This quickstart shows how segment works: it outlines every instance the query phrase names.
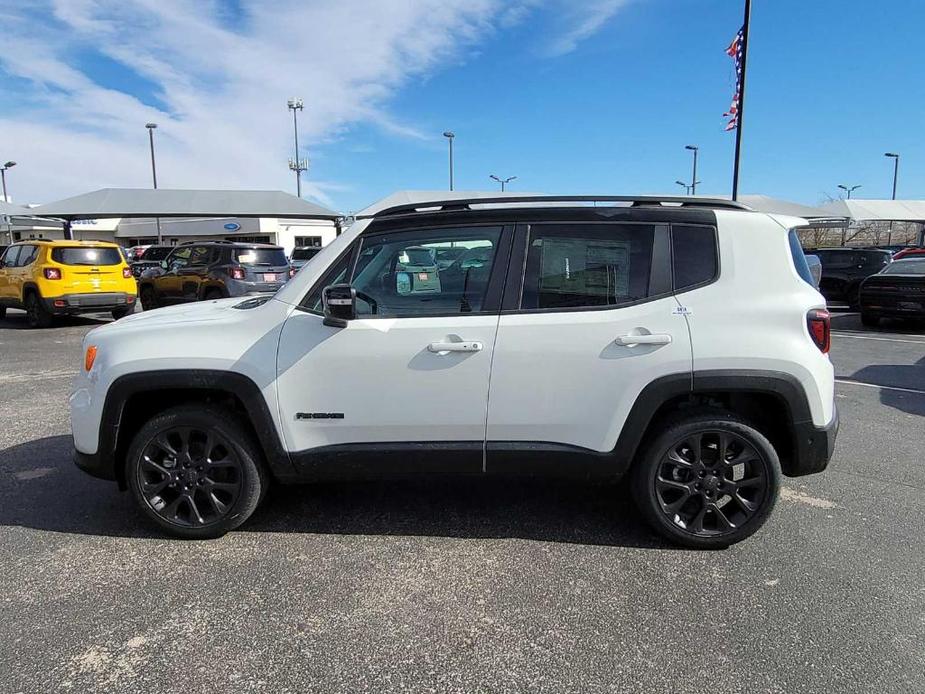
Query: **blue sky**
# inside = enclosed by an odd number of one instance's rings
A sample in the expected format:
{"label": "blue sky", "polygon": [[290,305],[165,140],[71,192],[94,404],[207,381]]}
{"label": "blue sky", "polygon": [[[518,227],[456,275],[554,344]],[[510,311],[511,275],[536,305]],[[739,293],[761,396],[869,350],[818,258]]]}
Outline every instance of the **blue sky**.
{"label": "blue sky", "polygon": [[[284,104],[291,94],[305,99],[301,141],[311,162],[305,185],[307,194],[342,211],[355,210],[397,189],[444,189],[447,179],[445,128],[456,132],[456,189],[494,189],[488,175],[517,176],[513,190],[573,193],[682,192],[673,181],[690,177],[689,144],[700,145],[699,193],[729,194],[734,136],[722,130],[733,87],[731,60],[723,52],[742,21],[739,0],[519,0],[507,3],[481,0],[206,1],[194,4],[177,0],[0,0],[0,19],[11,37],[0,61],[5,97],[0,103],[0,159],[20,162],[9,178],[14,201],[45,201],[105,186],[146,186],[150,183],[144,122],[157,121],[159,181],[162,187],[295,188],[285,163],[291,154],[291,120]],[[862,184],[855,197],[889,197],[892,169],[884,151],[901,152],[899,197],[925,198],[925,151],[919,125],[925,101],[921,39],[925,2],[897,0],[877,4],[858,0],[754,0],[741,190],[815,204],[838,192],[837,183]]]}

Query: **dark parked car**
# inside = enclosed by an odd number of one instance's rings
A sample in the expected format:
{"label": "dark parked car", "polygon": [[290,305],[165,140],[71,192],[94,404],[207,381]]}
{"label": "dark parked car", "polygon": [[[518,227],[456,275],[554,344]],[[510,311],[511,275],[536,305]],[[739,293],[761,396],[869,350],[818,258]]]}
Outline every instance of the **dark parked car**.
{"label": "dark parked car", "polygon": [[913,257],[895,261],[886,267],[883,271],[864,280],[860,288],[860,307],[862,324],[869,326],[878,326],[881,317],[916,319],[925,319],[925,257]]}
{"label": "dark parked car", "polygon": [[139,293],[144,311],[166,304],[273,293],[283,286],[290,278],[290,268],[283,249],[276,245],[227,242],[191,242],[175,247],[157,267],[145,271],[139,279]]}
{"label": "dark parked car", "polygon": [[137,260],[130,261],[130,266],[133,274],[137,279],[148,269],[160,266],[161,261],[165,260],[170,253],[174,248],[174,246],[148,246]]}
{"label": "dark parked car", "polygon": [[297,271],[322,250],[322,247],[295,247],[289,260],[293,270]]}
{"label": "dark parked car", "polygon": [[925,247],[907,247],[894,254],[893,259],[896,260],[913,257],[925,257]]}
{"label": "dark parked car", "polygon": [[858,290],[862,280],[881,271],[891,260],[891,253],[885,250],[850,248],[833,248],[829,249],[818,249],[812,252],[821,259],[822,273],[819,288],[823,295],[830,300],[844,301],[854,308],[858,306]]}

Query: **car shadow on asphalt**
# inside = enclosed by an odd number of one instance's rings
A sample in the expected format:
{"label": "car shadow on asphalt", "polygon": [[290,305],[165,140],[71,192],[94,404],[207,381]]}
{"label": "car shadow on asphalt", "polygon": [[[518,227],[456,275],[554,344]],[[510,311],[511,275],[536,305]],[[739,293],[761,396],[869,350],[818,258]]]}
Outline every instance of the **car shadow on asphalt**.
{"label": "car shadow on asphalt", "polygon": [[[55,317],[52,327],[96,327],[112,321],[101,313],[99,318],[88,316],[63,316]],[[28,324],[25,312],[12,310],[8,310],[4,318],[0,318],[0,330],[32,330]],[[37,333],[41,333],[41,329],[37,329]]]}
{"label": "car shadow on asphalt", "polygon": [[879,391],[879,399],[882,404],[912,415],[925,416],[925,394],[921,390],[920,385],[925,375],[925,356],[912,365],[869,365],[858,370],[849,377],[855,381],[883,386]]}
{"label": "car shadow on asphalt", "polygon": [[[266,499],[252,518],[236,532],[442,537],[464,539],[521,539],[562,543],[640,548],[674,549],[647,528],[637,514],[624,484],[536,479],[508,480],[454,477],[418,480],[327,482],[308,485],[271,487]],[[97,480],[79,471],[71,461],[71,436],[53,436],[24,443],[0,450],[0,525],[85,535],[158,539],[165,537],[135,509],[130,495],[118,491],[115,483]]]}

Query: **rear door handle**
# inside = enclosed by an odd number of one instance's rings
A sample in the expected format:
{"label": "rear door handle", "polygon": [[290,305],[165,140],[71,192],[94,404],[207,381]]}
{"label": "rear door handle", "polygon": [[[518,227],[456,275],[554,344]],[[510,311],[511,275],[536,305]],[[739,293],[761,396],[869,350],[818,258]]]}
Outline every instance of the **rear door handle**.
{"label": "rear door handle", "polygon": [[475,341],[463,341],[459,342],[433,342],[428,345],[428,350],[435,353],[454,352],[477,352],[483,350],[483,343]]}
{"label": "rear door handle", "polygon": [[632,346],[641,344],[646,345],[664,345],[669,344],[673,341],[671,335],[665,334],[629,334],[618,337],[614,340],[615,344],[622,346]]}

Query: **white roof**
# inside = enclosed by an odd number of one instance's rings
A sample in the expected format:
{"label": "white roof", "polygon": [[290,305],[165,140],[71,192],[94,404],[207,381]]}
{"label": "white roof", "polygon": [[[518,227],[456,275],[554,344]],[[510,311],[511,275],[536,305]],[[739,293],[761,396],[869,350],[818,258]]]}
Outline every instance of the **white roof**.
{"label": "white roof", "polygon": [[509,197],[518,197],[541,194],[509,191],[502,193],[498,191],[439,191],[427,190],[423,191],[407,190],[393,193],[356,213],[357,217],[374,215],[383,210],[400,205],[462,199]]}
{"label": "white roof", "polygon": [[847,216],[843,214],[835,215],[821,208],[808,206],[780,199],[773,198],[765,195],[740,195],[738,200],[756,211],[807,219],[822,218],[830,218],[834,216]]}
{"label": "white roof", "polygon": [[852,199],[848,200],[839,200],[825,205],[821,208],[834,216],[848,217],[856,221],[902,221],[925,222],[925,200],[895,200],[873,199]]}

